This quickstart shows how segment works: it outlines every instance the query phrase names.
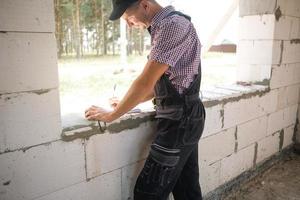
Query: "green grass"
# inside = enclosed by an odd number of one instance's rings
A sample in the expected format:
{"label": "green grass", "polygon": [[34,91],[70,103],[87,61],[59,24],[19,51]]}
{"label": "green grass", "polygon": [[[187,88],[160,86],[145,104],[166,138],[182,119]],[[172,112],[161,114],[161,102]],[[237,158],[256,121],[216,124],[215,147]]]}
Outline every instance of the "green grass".
{"label": "green grass", "polygon": [[[70,56],[59,60],[58,64],[59,68],[60,90],[61,101],[63,106],[71,102],[85,102],[95,98],[98,102],[105,101],[113,95],[122,97],[130,86],[133,81],[139,74],[142,70],[147,60],[145,55],[143,56],[131,56],[127,58],[128,63],[125,67],[121,65],[119,56],[87,56],[78,60]],[[211,85],[227,83],[235,81],[236,63],[236,55],[231,53],[207,53],[203,55],[202,64],[202,84],[201,88]],[[113,91],[114,85],[117,85],[115,93]],[[122,68],[124,72],[120,72]]]}
{"label": "green grass", "polygon": [[[90,95],[101,92],[104,93],[111,92],[114,84],[117,84],[117,91],[121,88],[128,87],[130,84],[142,69],[143,67],[143,58],[130,58],[127,66],[122,66],[119,61],[119,57],[115,56],[107,56],[105,57],[89,57],[78,60],[76,59],[68,58],[60,59],[58,64],[59,68],[60,78],[60,90],[61,96],[67,95],[71,93],[75,93],[79,90],[86,90]],[[133,67],[136,63],[138,65],[135,69]],[[122,70],[123,68],[123,72],[119,72]]]}

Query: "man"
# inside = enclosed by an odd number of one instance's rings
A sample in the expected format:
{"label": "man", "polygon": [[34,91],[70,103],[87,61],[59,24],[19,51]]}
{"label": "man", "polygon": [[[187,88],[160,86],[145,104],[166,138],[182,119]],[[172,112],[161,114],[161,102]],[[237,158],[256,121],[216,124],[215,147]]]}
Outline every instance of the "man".
{"label": "man", "polygon": [[109,112],[99,107],[93,106],[86,110],[85,115],[88,120],[98,120],[106,122],[110,122],[120,117],[140,103],[155,97],[157,125],[156,130],[157,134],[151,146],[150,152],[143,168],[137,179],[134,191],[134,200],[166,200],[172,191],[175,200],[201,200],[202,198],[199,180],[198,153],[198,142],[202,134],[206,115],[204,107],[199,97],[201,78],[200,51],[201,45],[194,27],[188,16],[174,10],[172,6],[163,8],[154,0],[113,0],[113,10],[110,17],[111,20],[115,20],[121,17],[126,21],[129,27],[147,28],[151,35],[151,50],[146,64],[143,71],[132,84],[125,96],[116,106],[114,111]]}

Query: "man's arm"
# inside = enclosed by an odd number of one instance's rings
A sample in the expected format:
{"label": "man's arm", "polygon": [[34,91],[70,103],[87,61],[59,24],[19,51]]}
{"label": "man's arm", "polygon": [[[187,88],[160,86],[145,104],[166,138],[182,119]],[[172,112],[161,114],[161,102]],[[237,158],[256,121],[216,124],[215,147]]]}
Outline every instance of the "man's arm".
{"label": "man's arm", "polygon": [[[111,107],[115,109],[120,102],[120,100],[118,98],[114,97],[112,98],[110,98],[109,101]],[[152,91],[144,98],[146,99],[143,99],[140,103],[146,102],[147,101],[153,99],[154,95],[154,91]]]}
{"label": "man's arm", "polygon": [[155,61],[149,60],[146,65],[143,71],[132,84],[124,97],[117,106],[112,112],[108,112],[101,108],[93,107],[93,106],[87,110],[86,109],[85,115],[88,120],[99,120],[107,122],[110,122],[120,117],[132,109],[137,105],[142,102],[151,98],[151,92],[153,94],[154,87],[156,83],[163,74],[169,67],[167,64],[162,64]]}
{"label": "man's arm", "polygon": [[154,87],[156,83],[163,74],[168,68],[168,65],[159,63],[155,61],[148,61],[143,71],[137,78],[133,83],[128,91],[125,96],[118,105],[112,114],[112,117],[116,119],[118,118],[133,108],[140,103],[145,101],[148,100],[153,97],[153,93]]}
{"label": "man's arm", "polygon": [[154,91],[152,91],[139,103],[145,102],[154,98]]}

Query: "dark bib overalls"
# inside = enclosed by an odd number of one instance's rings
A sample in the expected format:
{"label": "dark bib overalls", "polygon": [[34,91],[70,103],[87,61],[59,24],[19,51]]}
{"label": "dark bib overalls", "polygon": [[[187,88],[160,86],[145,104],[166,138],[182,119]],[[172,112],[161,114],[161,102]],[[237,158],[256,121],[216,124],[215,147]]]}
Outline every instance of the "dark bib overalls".
{"label": "dark bib overalls", "polygon": [[[199,93],[201,80],[201,63],[199,66],[198,73],[189,87],[180,95],[171,83],[167,75],[163,74],[156,84],[154,90],[154,98],[157,122],[156,137],[151,146],[150,153],[146,160],[144,167],[137,180],[134,191],[134,200],[166,200],[170,192],[172,192],[175,200],[201,200],[202,198],[199,180],[198,153],[198,143],[203,131],[206,114],[203,104],[199,97]],[[176,14],[185,17],[190,21],[190,17],[183,14],[177,11],[173,11],[168,16]]]}

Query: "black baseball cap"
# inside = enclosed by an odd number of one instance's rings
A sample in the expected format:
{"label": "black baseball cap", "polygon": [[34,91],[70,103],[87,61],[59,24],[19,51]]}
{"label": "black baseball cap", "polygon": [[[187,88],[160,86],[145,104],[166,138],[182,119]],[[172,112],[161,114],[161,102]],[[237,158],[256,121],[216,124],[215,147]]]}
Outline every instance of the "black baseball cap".
{"label": "black baseball cap", "polygon": [[109,18],[111,20],[116,20],[120,18],[126,10],[129,7],[134,3],[138,1],[139,0],[112,0],[113,8],[113,9]]}

